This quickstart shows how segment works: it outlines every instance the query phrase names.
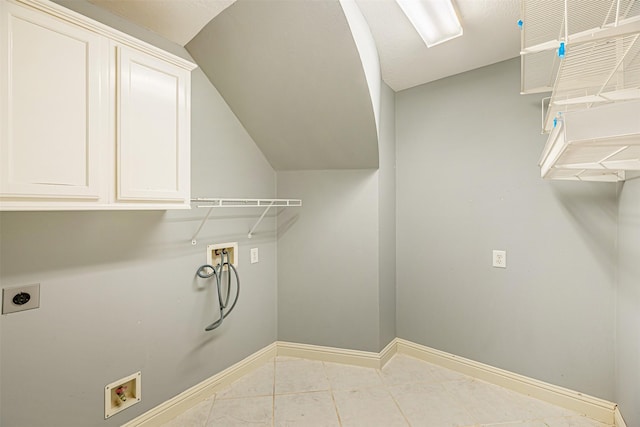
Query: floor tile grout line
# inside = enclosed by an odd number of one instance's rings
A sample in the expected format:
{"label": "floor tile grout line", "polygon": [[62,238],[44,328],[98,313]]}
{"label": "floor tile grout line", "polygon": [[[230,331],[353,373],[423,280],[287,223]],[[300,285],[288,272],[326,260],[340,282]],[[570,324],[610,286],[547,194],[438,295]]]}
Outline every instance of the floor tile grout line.
{"label": "floor tile grout line", "polygon": [[247,398],[260,397],[269,397],[274,395],[273,391],[268,393],[260,394],[252,394],[242,395],[230,397],[218,397],[217,400],[224,401],[231,400],[235,400]]}
{"label": "floor tile grout line", "polygon": [[[586,419],[596,422],[599,427],[613,427],[597,421],[578,413],[572,414],[542,416],[541,418],[529,418],[532,414],[525,413],[516,415],[519,419],[509,421],[505,420],[483,424],[478,423],[478,418],[472,414],[462,400],[454,394],[453,383],[474,383],[492,386],[494,384],[463,374],[464,378],[456,379],[434,376],[433,381],[412,381],[395,384],[387,384],[384,380],[384,374],[382,369],[370,368],[375,370],[377,376],[381,381],[381,386],[355,386],[351,389],[339,390],[335,389],[330,379],[328,364],[333,362],[321,361],[324,377],[327,383],[327,389],[298,392],[283,393],[282,395],[297,395],[324,392],[328,391],[331,397],[339,426],[343,425],[337,403],[335,392],[359,391],[384,388],[409,426],[412,426],[390,389],[405,385],[421,383],[431,385],[436,385],[464,411],[476,424],[466,427],[486,427],[493,426],[498,427],[512,423],[533,422],[550,422],[557,419],[576,420]],[[219,401],[260,397],[264,398],[270,395],[239,396],[235,398],[219,398],[219,393],[227,388],[223,389],[210,395],[202,401],[211,400],[210,406],[203,427],[213,420],[214,405]],[[275,408],[277,372],[277,360],[275,357],[268,362],[273,364],[272,407],[271,426],[275,427]],[[512,404],[514,408],[519,406],[518,402],[511,402],[511,399],[506,399],[505,404]],[[433,370],[433,364],[425,361],[421,361]],[[472,393],[471,397],[477,402],[478,398],[477,393]],[[497,385],[497,389],[509,392],[511,391]],[[293,360],[306,360],[313,361],[313,359],[293,358]],[[540,400],[527,395],[528,399]],[[287,362],[287,360],[279,362]]]}
{"label": "floor tile grout line", "polygon": [[[376,371],[382,383],[384,388],[390,396],[400,413],[403,418],[406,422],[409,427],[411,427],[411,424],[409,420],[400,406],[396,399],[393,395],[389,389],[389,385],[384,381],[384,378],[382,374],[384,367],[380,369],[376,369]],[[387,364],[388,365],[395,356],[391,358]]]}
{"label": "floor tile grout line", "polygon": [[337,418],[339,427],[342,427],[342,423],[333,391],[331,382],[327,371],[326,362],[322,361],[323,371],[329,387],[329,391]]}
{"label": "floor tile grout line", "polygon": [[275,391],[276,383],[276,379],[277,371],[276,373],[277,365],[277,355],[273,359],[273,375],[272,396],[272,406],[271,423],[272,427],[275,427],[275,399],[276,395]]}
{"label": "floor tile grout line", "polygon": [[206,427],[213,413],[213,407],[216,400],[216,394],[218,393],[213,393],[210,398],[212,399],[211,405],[208,412],[207,416],[204,423],[203,427]]}
{"label": "floor tile grout line", "polygon": [[389,395],[399,411],[403,418],[406,422],[408,426],[412,426],[409,420],[400,406],[396,399],[388,388],[385,385],[385,389]]}

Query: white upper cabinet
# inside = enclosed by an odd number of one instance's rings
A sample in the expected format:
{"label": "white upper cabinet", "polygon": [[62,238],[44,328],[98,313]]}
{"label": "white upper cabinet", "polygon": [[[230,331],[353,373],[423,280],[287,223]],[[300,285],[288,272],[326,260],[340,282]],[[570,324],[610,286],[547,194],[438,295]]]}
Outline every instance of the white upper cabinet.
{"label": "white upper cabinet", "polygon": [[117,125],[118,179],[117,200],[166,200],[181,201],[189,198],[189,170],[184,160],[190,158],[189,145],[180,143],[189,138],[188,108],[186,95],[189,91],[189,72],[185,70],[157,59],[144,53],[123,47],[117,47],[118,87],[117,96],[118,110]]}
{"label": "white upper cabinet", "polygon": [[46,15],[8,3],[2,17],[1,75],[2,93],[2,133],[0,141],[0,156],[2,168],[0,193],[18,198],[48,197],[57,198],[74,198],[98,200],[100,196],[100,148],[104,142],[104,113],[108,114],[101,104],[101,99],[106,99],[106,80],[108,69],[108,42],[96,34]]}
{"label": "white upper cabinet", "polygon": [[196,65],[45,0],[0,0],[0,210],[149,209],[190,208],[190,72]]}

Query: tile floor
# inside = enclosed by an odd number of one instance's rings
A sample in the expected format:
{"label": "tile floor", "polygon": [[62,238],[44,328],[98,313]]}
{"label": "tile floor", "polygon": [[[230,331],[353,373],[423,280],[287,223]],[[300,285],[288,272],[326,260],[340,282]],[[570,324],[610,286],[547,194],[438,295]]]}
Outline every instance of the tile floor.
{"label": "tile floor", "polygon": [[398,353],[382,370],[301,359],[279,357],[235,382],[163,426],[168,427],[303,426],[384,427],[407,426],[444,427],[464,426],[527,427],[607,427],[606,425],[572,412]]}

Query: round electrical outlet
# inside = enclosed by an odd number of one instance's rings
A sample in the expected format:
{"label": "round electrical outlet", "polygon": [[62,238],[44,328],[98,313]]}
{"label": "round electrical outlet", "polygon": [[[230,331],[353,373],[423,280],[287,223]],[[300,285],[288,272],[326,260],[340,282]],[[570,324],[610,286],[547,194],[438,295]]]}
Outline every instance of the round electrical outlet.
{"label": "round electrical outlet", "polygon": [[20,292],[14,296],[12,300],[14,304],[19,305],[23,305],[30,301],[31,297],[32,296],[28,293],[24,292]]}

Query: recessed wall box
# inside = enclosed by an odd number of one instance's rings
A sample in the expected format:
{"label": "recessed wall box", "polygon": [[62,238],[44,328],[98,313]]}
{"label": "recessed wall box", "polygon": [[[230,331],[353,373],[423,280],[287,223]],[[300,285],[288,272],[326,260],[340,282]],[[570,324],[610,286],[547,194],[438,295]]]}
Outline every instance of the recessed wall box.
{"label": "recessed wall box", "polygon": [[141,372],[137,372],[131,375],[113,382],[105,386],[105,419],[109,418],[121,411],[141,401]]}
{"label": "recessed wall box", "polygon": [[[214,266],[220,265],[221,259],[222,251],[226,249],[229,255],[228,261],[235,267],[238,268],[238,242],[231,242],[230,243],[212,244],[207,246],[207,264]],[[227,267],[223,270],[226,271]]]}

